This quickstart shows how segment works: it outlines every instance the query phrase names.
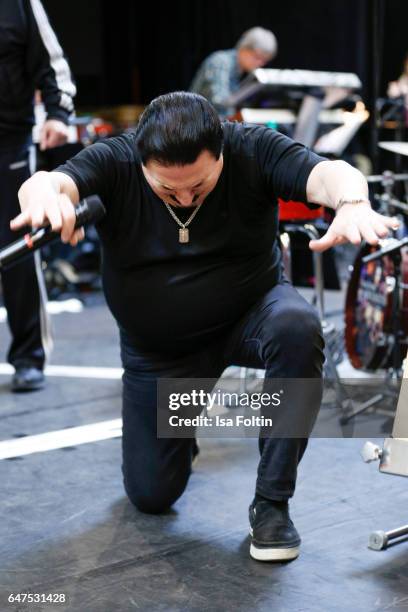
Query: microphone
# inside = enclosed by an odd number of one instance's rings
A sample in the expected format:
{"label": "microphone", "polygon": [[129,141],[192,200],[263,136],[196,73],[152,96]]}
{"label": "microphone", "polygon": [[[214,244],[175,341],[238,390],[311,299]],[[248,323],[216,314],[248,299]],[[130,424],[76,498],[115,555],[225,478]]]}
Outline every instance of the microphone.
{"label": "microphone", "polygon": [[[61,235],[57,232],[52,231],[51,226],[48,225],[32,231],[26,234],[21,238],[0,250],[0,269],[5,269],[20,261],[24,258],[28,256],[34,251],[45,245],[57,240]],[[98,195],[93,195],[83,199],[75,208],[75,217],[76,215],[75,230],[89,222],[96,223],[102,219],[106,211]]]}

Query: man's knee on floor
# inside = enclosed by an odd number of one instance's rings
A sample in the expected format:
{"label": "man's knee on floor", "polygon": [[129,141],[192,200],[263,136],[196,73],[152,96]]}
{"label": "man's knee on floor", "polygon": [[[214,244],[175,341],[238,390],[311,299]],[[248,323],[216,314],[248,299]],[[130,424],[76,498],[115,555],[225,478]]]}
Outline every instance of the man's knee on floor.
{"label": "man's knee on floor", "polygon": [[159,479],[153,482],[130,482],[128,478],[124,477],[124,487],[130,501],[142,512],[152,514],[157,514],[165,512],[173,505],[183,492],[187,483],[187,479],[183,482],[165,482]]}

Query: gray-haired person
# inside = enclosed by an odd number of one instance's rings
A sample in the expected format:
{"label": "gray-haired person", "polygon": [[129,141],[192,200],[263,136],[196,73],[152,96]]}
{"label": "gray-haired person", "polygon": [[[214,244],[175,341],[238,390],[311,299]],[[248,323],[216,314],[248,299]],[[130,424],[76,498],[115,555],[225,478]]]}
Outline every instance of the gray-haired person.
{"label": "gray-haired person", "polygon": [[213,104],[221,117],[226,117],[235,113],[235,108],[228,103],[228,99],[239,87],[240,81],[243,75],[263,66],[273,59],[277,53],[277,41],[275,36],[272,32],[261,27],[254,27],[243,33],[234,49],[221,50],[213,53],[205,59],[199,68],[190,86],[191,91],[202,95]]}

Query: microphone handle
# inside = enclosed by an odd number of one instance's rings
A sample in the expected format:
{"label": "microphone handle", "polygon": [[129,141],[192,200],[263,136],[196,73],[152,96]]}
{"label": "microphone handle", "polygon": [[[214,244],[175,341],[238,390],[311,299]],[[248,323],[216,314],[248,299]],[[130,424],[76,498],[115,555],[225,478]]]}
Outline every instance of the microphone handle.
{"label": "microphone handle", "polygon": [[[60,233],[52,231],[51,226],[47,225],[38,229],[33,230],[11,244],[0,250],[0,269],[6,269],[28,257],[36,250],[47,244],[49,244],[60,238]],[[76,217],[75,230],[82,226],[93,218],[92,211],[89,209],[86,198],[76,206],[75,211]]]}
{"label": "microphone handle", "polygon": [[4,269],[8,268],[12,265],[21,261],[31,255],[37,249],[56,240],[60,237],[60,234],[51,230],[49,225],[38,229],[26,234],[20,239],[7,246],[0,251],[0,268]]}

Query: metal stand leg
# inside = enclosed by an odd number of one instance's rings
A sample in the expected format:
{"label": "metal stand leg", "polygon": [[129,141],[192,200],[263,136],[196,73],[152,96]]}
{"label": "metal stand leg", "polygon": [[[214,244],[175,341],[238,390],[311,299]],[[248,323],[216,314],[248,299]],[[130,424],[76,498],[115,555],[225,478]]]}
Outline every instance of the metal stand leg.
{"label": "metal stand leg", "polygon": [[[323,254],[318,252],[313,252],[313,263],[315,283],[314,288],[315,293],[313,302],[315,303],[321,320],[324,337],[328,338],[330,334],[336,333],[334,326],[325,320],[324,285],[323,262]],[[353,408],[352,401],[347,392],[339,376],[335,360],[331,351],[329,342],[326,342],[325,349],[325,355],[329,377],[334,381],[334,385],[336,398],[336,403],[341,415],[347,415]],[[303,225],[293,223],[285,224],[284,229],[288,234],[296,232],[300,232],[304,234],[311,240],[316,240],[320,238],[318,230],[313,224],[307,223]]]}
{"label": "metal stand leg", "polygon": [[376,531],[371,534],[369,538],[369,542],[368,547],[373,550],[386,550],[391,540],[396,540],[401,537],[402,539],[394,542],[395,545],[405,540],[408,535],[408,525],[403,526],[403,527],[386,532],[382,531]]}
{"label": "metal stand leg", "polygon": [[347,414],[340,416],[340,424],[345,425],[349,423],[353,419],[357,416],[365,412],[372,407],[384,399],[384,394],[377,394],[365,402],[360,405],[358,409],[354,410],[350,410]]}
{"label": "metal stand leg", "polygon": [[[316,304],[322,324],[323,336],[327,337],[335,331],[334,326],[326,321],[325,316],[324,289],[323,257],[322,253],[313,251],[313,259],[315,283],[315,298]],[[349,413],[353,406],[352,401],[346,389],[339,376],[336,363],[331,352],[329,343],[326,341],[325,352],[329,375],[333,380],[335,389],[336,399],[336,404],[341,414],[344,415]],[[311,224],[305,224],[302,228],[310,240],[316,240],[320,238],[319,232],[315,226]]]}

